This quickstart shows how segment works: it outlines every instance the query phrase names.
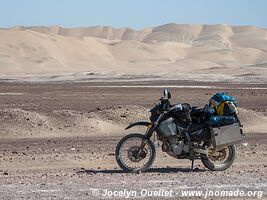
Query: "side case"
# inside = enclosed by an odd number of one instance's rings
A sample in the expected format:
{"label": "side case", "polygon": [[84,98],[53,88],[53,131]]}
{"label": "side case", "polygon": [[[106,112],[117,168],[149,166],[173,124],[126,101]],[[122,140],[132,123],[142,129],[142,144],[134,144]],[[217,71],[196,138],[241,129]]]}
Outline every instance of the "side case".
{"label": "side case", "polygon": [[240,128],[240,127],[239,123],[234,123],[234,124],[218,127],[210,127],[211,138],[213,143],[213,147],[216,149],[220,149],[230,145],[237,144],[241,142],[242,138],[242,131]]}

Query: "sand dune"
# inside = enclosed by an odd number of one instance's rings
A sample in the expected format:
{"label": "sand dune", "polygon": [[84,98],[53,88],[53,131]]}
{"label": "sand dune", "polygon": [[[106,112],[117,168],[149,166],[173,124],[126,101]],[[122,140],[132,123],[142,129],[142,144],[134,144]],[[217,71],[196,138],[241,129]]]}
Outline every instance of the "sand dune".
{"label": "sand dune", "polygon": [[31,138],[62,137],[91,136],[124,135],[124,128],[134,121],[142,119],[148,119],[147,113],[148,113],[146,108],[138,106],[128,106],[123,108],[119,107],[105,108],[105,109],[93,112],[81,112],[70,110],[55,110],[49,114],[40,113],[18,109],[3,109],[0,111],[1,119],[0,127],[1,131],[0,138]]}
{"label": "sand dune", "polygon": [[[207,70],[217,68],[220,73],[228,75],[230,70],[234,69],[230,74],[243,75],[234,71],[237,69],[243,69],[245,75],[247,74],[246,69],[251,72],[251,68],[262,76],[266,76],[267,56],[267,30],[254,27],[241,27],[225,25],[189,25],[167,24],[161,26],[139,30],[135,30],[128,28],[116,28],[99,26],[84,28],[75,28],[69,29],[58,26],[46,27],[39,26],[33,27],[17,27],[6,29],[0,29],[0,73],[9,75],[21,73],[40,74],[70,73],[79,72],[120,73],[129,74],[160,73],[164,70],[164,74],[177,74],[183,72],[191,72],[199,74],[201,70]],[[262,79],[257,76],[255,79]]]}

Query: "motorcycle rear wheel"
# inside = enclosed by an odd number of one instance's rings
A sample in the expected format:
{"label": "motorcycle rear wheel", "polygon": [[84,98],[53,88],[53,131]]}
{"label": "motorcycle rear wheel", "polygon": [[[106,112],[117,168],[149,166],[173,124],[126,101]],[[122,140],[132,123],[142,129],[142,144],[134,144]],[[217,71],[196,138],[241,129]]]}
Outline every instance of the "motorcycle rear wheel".
{"label": "motorcycle rear wheel", "polygon": [[147,140],[147,141],[143,149],[144,150],[141,150],[140,154],[137,153],[139,148],[141,144],[144,139],[144,135],[135,133],[126,136],[121,139],[117,145],[115,153],[116,161],[123,171],[128,172],[141,172],[145,171],[149,168],[150,168],[153,163],[155,159],[156,153],[154,145],[151,141],[152,140]]}
{"label": "motorcycle rear wheel", "polygon": [[236,146],[234,145],[230,145],[220,150],[216,150],[211,148],[209,148],[208,152],[209,152],[207,156],[205,156],[201,157],[201,160],[204,166],[210,170],[213,171],[223,171],[229,168],[233,163],[235,159],[236,155]]}

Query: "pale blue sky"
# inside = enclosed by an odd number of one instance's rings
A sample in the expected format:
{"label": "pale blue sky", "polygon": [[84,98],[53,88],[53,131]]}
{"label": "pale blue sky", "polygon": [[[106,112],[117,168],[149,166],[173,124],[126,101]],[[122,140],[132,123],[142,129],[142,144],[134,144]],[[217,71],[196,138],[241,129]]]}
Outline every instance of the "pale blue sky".
{"label": "pale blue sky", "polygon": [[0,0],[0,27],[24,26],[41,25],[47,26],[52,25],[60,25],[66,27],[79,27],[99,25],[107,25],[115,27],[131,27],[137,29],[150,26],[155,26],[168,23],[189,24],[217,24],[221,23],[233,25],[250,25],[267,28],[267,0]]}

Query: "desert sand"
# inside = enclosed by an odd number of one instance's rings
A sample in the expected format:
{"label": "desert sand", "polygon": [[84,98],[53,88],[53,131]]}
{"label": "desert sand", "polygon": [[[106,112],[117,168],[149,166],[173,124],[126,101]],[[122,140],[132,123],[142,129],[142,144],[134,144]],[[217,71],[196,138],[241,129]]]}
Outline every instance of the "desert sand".
{"label": "desert sand", "polygon": [[167,24],[162,26],[147,28],[140,30],[134,30],[130,28],[115,28],[104,26],[100,26],[84,28],[63,28],[59,26],[47,27],[38,26],[34,27],[16,27],[4,29],[0,29],[0,71],[2,80],[17,79],[35,80],[40,78],[44,80],[77,80],[90,81],[98,79],[105,80],[124,79],[130,76],[139,79],[158,78],[180,80],[197,79],[214,81],[221,80],[227,81],[266,82],[267,44],[267,30],[250,26],[233,26],[221,24],[217,25],[189,25]]}
{"label": "desert sand", "polygon": [[149,82],[138,82],[94,83],[89,82],[83,83],[6,83],[0,84],[0,131],[1,129],[0,138],[44,138],[67,137],[84,137],[107,136],[121,136],[125,134],[124,128],[135,121],[144,120],[149,120],[149,109],[153,107],[161,96],[163,88],[169,88],[173,96],[171,100],[173,104],[186,102],[194,106],[203,107],[214,93],[222,91],[228,92],[236,98],[238,103],[238,109],[245,133],[267,133],[267,120],[266,93],[267,89],[265,84],[235,84],[196,82],[166,81]]}

